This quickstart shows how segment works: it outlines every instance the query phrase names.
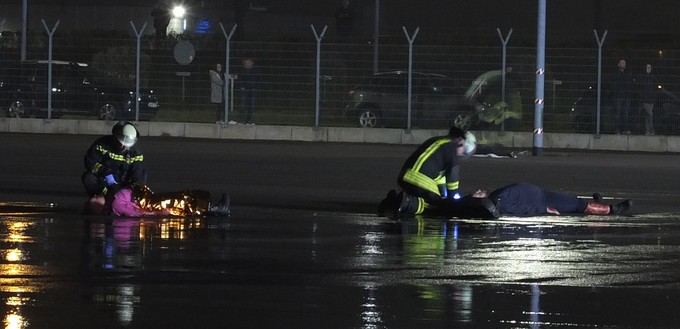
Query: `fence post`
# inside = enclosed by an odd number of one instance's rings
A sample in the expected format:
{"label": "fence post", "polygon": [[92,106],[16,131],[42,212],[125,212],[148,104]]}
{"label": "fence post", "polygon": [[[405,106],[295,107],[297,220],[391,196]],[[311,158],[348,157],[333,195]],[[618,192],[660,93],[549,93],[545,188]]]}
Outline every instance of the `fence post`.
{"label": "fence post", "polygon": [[[225,83],[223,84],[224,106],[224,121],[225,123],[229,122],[228,118],[229,106],[229,98],[228,87],[234,88],[232,86],[227,86],[233,84],[233,80],[231,77],[229,68],[230,58],[230,41],[233,34],[237,27],[235,23],[229,33],[226,32],[222,23],[219,23],[221,29],[226,40],[225,53],[225,75]],[[229,81],[229,83],[226,82]]]}
{"label": "fence post", "polygon": [[375,8],[374,21],[374,37],[373,44],[374,48],[373,69],[374,74],[378,73],[379,55],[379,36],[380,4],[380,0],[375,0],[374,4]]}
{"label": "fence post", "polygon": [[319,127],[319,120],[320,112],[319,108],[320,100],[320,44],[327,29],[327,24],[323,29],[320,35],[316,33],[316,30],[313,25],[310,25],[315,36],[317,44],[316,51],[316,66],[315,101],[315,127]]}
{"label": "fence post", "polygon": [[140,89],[140,78],[141,46],[141,36],[147,25],[147,22],[144,23],[142,27],[138,32],[133,22],[131,20],[130,23],[135,33],[137,39],[136,62],[136,73],[135,75],[136,79],[135,102],[135,121],[139,121],[139,113]]}
{"label": "fence post", "polygon": [[[505,103],[506,87],[506,70],[507,60],[506,62],[507,54],[507,44],[513,31],[512,27],[504,38],[499,28],[496,28],[497,32],[502,44],[502,73],[501,78],[502,84],[501,101]],[[504,127],[505,117],[501,124],[501,131],[504,131]]]}
{"label": "fence post", "polygon": [[47,26],[44,19],[41,19],[42,23],[48,35],[49,40],[48,41],[48,86],[47,90],[48,102],[48,112],[47,119],[50,120],[51,118],[52,104],[51,106],[52,100],[52,62],[53,40],[53,35],[61,20],[58,20],[51,30]]}
{"label": "fence post", "polygon": [[602,47],[604,43],[607,33],[606,29],[603,34],[601,40],[598,33],[595,29],[593,30],[595,37],[596,41],[598,45],[598,63],[597,68],[598,66],[597,85],[597,95],[596,114],[597,118],[596,123],[596,130],[595,132],[596,136],[600,136],[601,114],[601,86],[602,64]]}
{"label": "fence post", "polygon": [[411,37],[404,26],[401,27],[408,41],[409,45],[408,71],[408,75],[407,110],[407,128],[406,126],[407,131],[411,131],[411,126],[412,96],[412,71],[413,43],[419,31],[419,27],[417,27],[413,35]]}

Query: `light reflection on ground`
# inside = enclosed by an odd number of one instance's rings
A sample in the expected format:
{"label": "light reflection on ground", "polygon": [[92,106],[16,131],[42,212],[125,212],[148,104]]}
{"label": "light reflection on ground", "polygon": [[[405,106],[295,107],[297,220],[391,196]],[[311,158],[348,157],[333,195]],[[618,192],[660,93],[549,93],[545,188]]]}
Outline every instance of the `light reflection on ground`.
{"label": "light reflection on ground", "polygon": [[234,327],[300,327],[377,328],[449,327],[540,328],[587,327],[629,328],[649,327],[674,328],[680,319],[676,311],[680,301],[680,217],[671,214],[625,217],[507,217],[500,220],[444,219],[419,218],[395,221],[370,215],[253,208],[235,209],[230,218],[126,218],[88,217],[69,210],[0,204],[0,295],[5,306],[5,328],[48,327],[55,320],[60,326],[81,327],[97,322],[102,327],[123,326],[127,328],[172,327],[215,327],[227,322]]}

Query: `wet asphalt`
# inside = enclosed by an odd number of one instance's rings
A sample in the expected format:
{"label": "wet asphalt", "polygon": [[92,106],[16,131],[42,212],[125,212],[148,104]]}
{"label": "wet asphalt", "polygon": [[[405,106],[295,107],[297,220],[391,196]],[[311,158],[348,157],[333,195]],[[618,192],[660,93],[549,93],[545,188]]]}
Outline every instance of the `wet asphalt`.
{"label": "wet asphalt", "polygon": [[541,157],[521,156],[516,159],[470,158],[462,162],[463,190],[499,186],[514,182],[528,182],[586,197],[598,191],[611,201],[632,197],[635,205],[630,215],[611,217],[575,216],[519,218],[504,217],[499,220],[417,218],[395,221],[374,215],[379,201],[394,183],[401,164],[416,146],[395,145],[145,138],[139,141],[149,170],[148,183],[157,192],[196,188],[210,190],[216,198],[224,191],[232,198],[232,215],[227,218],[112,218],[79,214],[85,196],[79,181],[83,153],[96,136],[2,134],[0,173],[0,309],[6,328],[378,328],[593,328],[680,328],[680,222],[677,154],[662,154],[545,150]]}

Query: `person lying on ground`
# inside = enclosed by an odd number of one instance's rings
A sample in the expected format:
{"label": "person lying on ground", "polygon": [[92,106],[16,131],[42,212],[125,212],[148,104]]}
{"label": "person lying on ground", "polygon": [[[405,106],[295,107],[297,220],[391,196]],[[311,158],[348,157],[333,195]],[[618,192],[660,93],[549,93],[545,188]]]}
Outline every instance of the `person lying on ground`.
{"label": "person lying on ground", "polygon": [[84,213],[89,214],[134,217],[163,215],[182,216],[228,216],[230,212],[230,200],[225,192],[219,202],[213,203],[209,192],[202,190],[185,190],[176,192],[154,193],[146,186],[138,185],[130,185],[107,195],[97,194],[91,197],[84,205]]}
{"label": "person lying on ground", "polygon": [[613,215],[618,215],[629,211],[632,206],[632,200],[625,200],[617,204],[609,205],[602,203],[598,193],[594,194],[594,201],[589,201],[570,194],[548,190],[536,185],[528,183],[515,183],[490,191],[486,189],[480,189],[473,193],[471,197],[478,198],[488,198],[493,202],[499,214],[516,215],[534,215],[551,214],[558,215],[567,213],[572,214]]}

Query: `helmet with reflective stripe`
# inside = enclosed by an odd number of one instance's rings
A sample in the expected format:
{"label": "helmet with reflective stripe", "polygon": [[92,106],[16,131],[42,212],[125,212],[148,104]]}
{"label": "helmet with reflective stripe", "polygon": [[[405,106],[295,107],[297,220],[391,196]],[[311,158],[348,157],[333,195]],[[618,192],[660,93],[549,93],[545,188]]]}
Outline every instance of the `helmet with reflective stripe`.
{"label": "helmet with reflective stripe", "polygon": [[138,134],[136,129],[133,124],[127,122],[117,129],[116,130],[114,126],[114,135],[119,142],[124,146],[128,148],[134,146],[137,140]]}

